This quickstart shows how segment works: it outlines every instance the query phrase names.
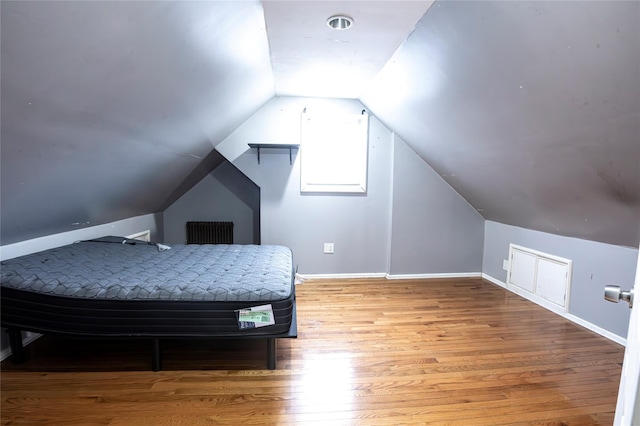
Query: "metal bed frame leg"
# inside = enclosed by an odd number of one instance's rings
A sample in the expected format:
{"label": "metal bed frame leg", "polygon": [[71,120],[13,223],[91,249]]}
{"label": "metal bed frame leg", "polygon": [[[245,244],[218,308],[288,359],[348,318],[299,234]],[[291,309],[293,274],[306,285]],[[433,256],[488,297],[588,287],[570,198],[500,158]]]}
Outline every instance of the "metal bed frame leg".
{"label": "metal bed frame leg", "polygon": [[152,342],[152,370],[155,372],[160,371],[162,367],[161,351],[160,340],[156,338]]}
{"label": "metal bed frame leg", "polygon": [[7,331],[9,338],[10,345],[12,356],[11,355],[12,363],[19,364],[25,361],[25,357],[24,348],[22,342],[22,334],[20,329],[13,328],[9,328]]}
{"label": "metal bed frame leg", "polygon": [[276,368],[276,339],[274,338],[271,338],[267,339],[267,368],[270,370],[275,370]]}

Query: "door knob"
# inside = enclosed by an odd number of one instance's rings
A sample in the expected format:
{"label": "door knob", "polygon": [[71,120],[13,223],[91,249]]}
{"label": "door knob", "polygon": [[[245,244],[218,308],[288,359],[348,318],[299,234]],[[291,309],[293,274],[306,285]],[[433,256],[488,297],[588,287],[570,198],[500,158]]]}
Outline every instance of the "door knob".
{"label": "door knob", "polygon": [[623,300],[629,303],[629,307],[631,308],[633,307],[634,291],[633,289],[628,291],[621,290],[619,286],[611,285],[606,285],[604,295],[605,300],[616,303],[620,300]]}

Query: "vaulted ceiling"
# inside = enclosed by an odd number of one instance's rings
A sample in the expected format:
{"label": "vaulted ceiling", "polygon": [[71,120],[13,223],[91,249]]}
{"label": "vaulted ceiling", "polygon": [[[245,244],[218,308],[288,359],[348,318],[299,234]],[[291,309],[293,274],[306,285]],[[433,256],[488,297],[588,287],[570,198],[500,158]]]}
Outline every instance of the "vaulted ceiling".
{"label": "vaulted ceiling", "polygon": [[[189,181],[217,164],[214,147],[274,96],[316,96],[359,99],[367,109],[397,134],[488,220],[585,239],[637,247],[640,237],[640,2],[379,1],[262,1],[91,2],[40,1],[1,1],[0,6],[1,57],[0,244],[161,211],[189,187]],[[355,22],[349,30],[333,31],[325,23],[331,14],[348,14]]]}

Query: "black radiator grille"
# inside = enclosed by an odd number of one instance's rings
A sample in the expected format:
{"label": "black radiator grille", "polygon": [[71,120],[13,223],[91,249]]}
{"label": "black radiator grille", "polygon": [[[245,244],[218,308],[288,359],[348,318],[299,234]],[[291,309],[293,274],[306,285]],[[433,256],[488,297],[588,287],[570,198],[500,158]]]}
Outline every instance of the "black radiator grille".
{"label": "black radiator grille", "polygon": [[197,222],[194,221],[186,223],[187,240],[187,244],[233,244],[233,222]]}

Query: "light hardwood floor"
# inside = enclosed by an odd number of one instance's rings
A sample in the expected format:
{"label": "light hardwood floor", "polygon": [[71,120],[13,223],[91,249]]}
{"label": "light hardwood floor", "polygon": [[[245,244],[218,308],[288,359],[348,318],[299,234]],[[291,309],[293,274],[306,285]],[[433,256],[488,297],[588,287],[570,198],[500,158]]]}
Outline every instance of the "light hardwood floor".
{"label": "light hardwood floor", "polygon": [[263,342],[219,341],[177,341],[164,343],[163,371],[151,373],[149,342],[72,341],[43,337],[27,348],[28,362],[16,366],[5,360],[1,366],[1,418],[3,424],[203,425],[208,424],[359,424],[382,425],[416,424],[487,425],[583,425],[612,424],[624,348],[482,279],[430,280],[309,280],[297,286],[299,339],[279,341],[277,371],[264,370],[266,348]]}

